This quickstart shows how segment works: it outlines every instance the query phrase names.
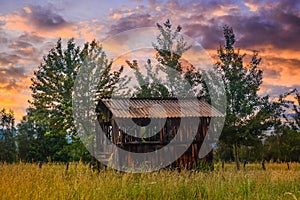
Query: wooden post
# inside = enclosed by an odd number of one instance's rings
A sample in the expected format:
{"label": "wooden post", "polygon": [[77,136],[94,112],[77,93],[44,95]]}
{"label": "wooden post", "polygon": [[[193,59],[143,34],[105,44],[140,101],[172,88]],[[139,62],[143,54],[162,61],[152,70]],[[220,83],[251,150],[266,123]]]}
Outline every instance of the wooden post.
{"label": "wooden post", "polygon": [[69,167],[69,162],[67,160],[66,165],[66,171],[68,171]]}
{"label": "wooden post", "polygon": [[245,170],[247,162],[245,159],[243,163],[243,167]]}
{"label": "wooden post", "polygon": [[238,153],[238,146],[236,142],[234,145],[235,157],[236,165],[238,172],[240,169],[239,154]]}
{"label": "wooden post", "polygon": [[222,170],[226,169],[225,168],[225,161],[223,159],[222,164]]}
{"label": "wooden post", "polygon": [[38,167],[39,165],[39,169],[42,169],[43,161],[40,161]]}
{"label": "wooden post", "polygon": [[266,170],[265,164],[265,160],[263,160],[262,163],[262,169],[265,170]]}

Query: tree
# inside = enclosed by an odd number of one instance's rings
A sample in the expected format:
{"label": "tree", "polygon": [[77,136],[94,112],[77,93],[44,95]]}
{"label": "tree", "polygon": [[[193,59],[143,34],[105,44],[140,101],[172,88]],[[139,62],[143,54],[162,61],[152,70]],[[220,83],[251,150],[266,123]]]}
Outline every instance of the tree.
{"label": "tree", "polygon": [[14,114],[12,110],[7,111],[6,109],[2,109],[1,111],[0,109],[0,161],[11,162],[15,161],[16,159],[16,149],[15,136],[16,132],[15,125],[15,119]]}
{"label": "tree", "polygon": [[18,149],[18,156],[20,160],[27,162],[36,162],[41,161],[45,162],[50,161],[60,162],[73,161],[83,160],[84,161],[90,160],[89,152],[85,149],[84,145],[80,142],[78,138],[73,138],[71,143],[64,135],[59,135],[49,134],[49,129],[44,125],[36,120],[35,121],[35,116],[31,114],[32,109],[27,109],[27,114],[18,125],[18,133],[17,137]]}
{"label": "tree", "polygon": [[132,64],[129,60],[126,61],[129,66],[135,71],[135,76],[139,85],[135,87],[136,91],[134,95],[135,96],[139,98],[148,97],[167,97],[171,95],[169,92],[168,88],[162,83],[164,82],[159,76],[159,69],[157,66],[154,71],[150,58],[149,60],[148,58],[147,63],[145,66],[146,72],[146,76],[144,76],[137,65],[135,59]]}
{"label": "tree", "polygon": [[265,155],[265,159],[269,160],[278,161],[288,161],[299,162],[300,160],[300,135],[297,131],[292,129],[288,126],[281,126],[281,130],[277,129],[277,133],[271,135],[267,137],[264,145]]}
{"label": "tree", "polygon": [[[299,126],[300,128],[299,119],[299,115],[300,111],[298,105],[300,102],[299,94],[296,89],[295,89],[280,95],[276,103],[279,105],[279,110],[276,122],[273,127],[274,130],[272,134],[266,138],[265,146],[266,156],[265,154],[266,159],[272,160],[289,161],[299,161],[300,157],[299,158],[300,150],[300,141]],[[296,102],[287,99],[287,97],[295,97]]]}
{"label": "tree", "polygon": [[17,137],[18,149],[18,156],[20,160],[27,162],[27,161],[38,160],[37,158],[41,157],[40,156],[35,154],[31,154],[36,150],[33,150],[34,144],[34,140],[38,139],[39,135],[36,129],[35,123],[33,122],[29,116],[31,116],[27,110],[27,115],[22,118],[21,122],[17,125],[18,133]]}
{"label": "tree", "polygon": [[60,135],[50,134],[50,129],[44,124],[36,119],[36,116],[33,115],[33,109],[28,109],[27,114],[18,125],[18,133],[17,137],[18,147],[18,151],[19,159],[26,162],[38,161],[42,161],[44,162],[49,161],[53,161],[60,162],[68,160],[68,152],[65,151],[65,147],[68,145],[67,140],[64,135]]}
{"label": "tree", "polygon": [[[30,133],[38,136],[32,145],[36,145],[35,149],[39,149],[44,156],[51,155],[56,160],[60,160],[56,156],[58,153],[63,161],[65,156],[63,152],[67,144],[67,137],[71,137],[72,145],[78,141],[77,134],[75,127],[72,112],[72,98],[74,87],[74,83],[80,68],[86,66],[97,69],[98,75],[97,79],[98,83],[94,96],[95,102],[102,96],[110,96],[116,88],[116,84],[123,81],[120,77],[123,67],[116,71],[112,71],[112,62],[107,59],[99,42],[94,41],[90,43],[85,43],[82,49],[78,46],[76,46],[72,38],[67,43],[66,49],[63,49],[61,40],[58,40],[55,48],[51,49],[48,55],[44,57],[43,61],[34,73],[31,87],[32,93],[31,110],[28,117],[20,127],[24,127],[33,125],[41,128],[39,131]],[[78,144],[79,146],[83,144]]]}
{"label": "tree", "polygon": [[[295,105],[294,107],[295,113],[296,111],[296,115],[295,119],[298,125],[299,128],[300,126],[300,108]],[[300,93],[297,92],[296,95],[296,97],[295,97],[297,101],[299,106],[300,106]]]}
{"label": "tree", "polygon": [[218,49],[218,56],[219,60],[216,64],[216,69],[222,76],[225,86],[227,101],[227,108],[224,128],[221,135],[220,140],[233,148],[238,171],[240,168],[238,149],[241,145],[249,145],[253,146],[256,142],[260,142],[259,138],[262,134],[262,131],[267,129],[267,127],[271,125],[272,120],[271,120],[274,110],[277,105],[270,102],[268,96],[262,97],[258,96],[258,92],[262,83],[262,71],[259,67],[261,60],[258,56],[258,52],[254,51],[250,61],[246,66],[244,63],[245,54],[240,54],[240,51],[234,48],[235,40],[235,36],[232,28],[224,25],[224,30],[225,44]]}
{"label": "tree", "polygon": [[41,121],[44,121],[51,129],[51,134],[60,134],[65,135],[67,131],[72,134],[76,134],[74,127],[72,115],[72,95],[74,83],[79,69],[81,66],[86,65],[96,66],[98,60],[105,61],[107,62],[102,62],[104,66],[98,66],[101,68],[99,94],[97,95],[110,95],[114,89],[113,85],[119,81],[122,68],[118,71],[113,73],[111,71],[112,62],[108,62],[100,44],[94,40],[92,43],[86,43],[82,49],[78,46],[76,46],[73,39],[70,39],[67,44],[67,49],[63,50],[61,40],[58,40],[56,47],[51,50],[39,67],[34,73],[31,86],[33,101],[30,102],[35,110],[35,114],[39,115]]}
{"label": "tree", "polygon": [[[180,34],[182,27],[179,26],[174,30],[170,21],[168,20],[162,25],[157,22],[157,27],[160,33],[157,37],[156,43],[152,43],[153,47],[156,51],[156,59],[157,63],[154,67],[150,59],[147,60],[147,64],[144,65],[146,70],[146,75],[143,74],[136,60],[133,60],[133,62],[127,61],[127,64],[135,71],[135,75],[138,83],[135,96],[140,97],[177,97],[196,96],[196,95],[193,89],[197,86],[202,83],[200,72],[191,65],[189,64],[183,65],[181,60],[183,53],[191,48],[184,39],[184,37]],[[167,78],[162,79],[163,75]]]}
{"label": "tree", "polygon": [[[294,119],[291,121],[289,120],[287,115],[284,112],[283,116],[286,120],[290,127],[291,128],[295,130],[299,130],[300,128],[300,94],[298,90],[297,89],[293,89],[293,90],[287,92],[281,95],[280,94],[279,101],[284,108],[289,109],[287,110],[291,112],[287,114],[292,114],[292,116],[290,116]],[[288,100],[287,101],[287,97],[291,97],[295,99],[294,101]]]}

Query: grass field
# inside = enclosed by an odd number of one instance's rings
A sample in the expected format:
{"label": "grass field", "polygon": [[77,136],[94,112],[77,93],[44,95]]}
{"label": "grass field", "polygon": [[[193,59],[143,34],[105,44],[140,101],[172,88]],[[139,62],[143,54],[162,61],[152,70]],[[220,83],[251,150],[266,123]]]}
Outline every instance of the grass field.
{"label": "grass field", "polygon": [[140,174],[124,173],[117,172],[110,170],[103,171],[99,173],[92,171],[87,165],[80,163],[71,163],[67,172],[64,165],[51,163],[42,165],[44,166],[40,170],[37,164],[29,164],[20,163],[16,164],[4,164],[0,165],[0,200],[11,199],[24,199],[28,200],[39,199],[129,199],[295,199],[300,199],[300,164],[292,163],[289,171],[286,164],[274,164],[266,163],[267,170],[264,172],[259,164],[249,164],[246,169],[237,172],[232,164],[225,165],[225,170],[222,170],[220,164],[216,164],[214,172],[201,172],[183,171],[181,172],[164,170],[156,172]]}

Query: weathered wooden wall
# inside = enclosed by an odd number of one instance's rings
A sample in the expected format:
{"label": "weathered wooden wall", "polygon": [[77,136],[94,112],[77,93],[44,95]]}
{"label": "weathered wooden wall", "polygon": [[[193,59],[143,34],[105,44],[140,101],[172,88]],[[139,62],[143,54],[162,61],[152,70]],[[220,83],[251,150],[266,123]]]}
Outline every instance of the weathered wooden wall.
{"label": "weathered wooden wall", "polygon": [[[137,137],[133,137],[125,132],[130,131],[130,127],[126,127],[126,123],[122,124],[122,119],[118,119],[119,124],[117,124],[115,119],[112,118],[112,113],[103,107],[102,117],[99,117],[100,127],[105,131],[107,138],[119,147],[127,151],[132,152],[141,153],[152,152],[165,147],[174,137],[177,133],[179,137],[179,141],[168,149],[167,150],[172,155],[176,154],[175,148],[183,148],[187,149],[184,154],[169,166],[172,168],[184,168],[188,169],[197,168],[197,166],[201,165],[203,161],[211,163],[213,158],[211,152],[203,159],[199,159],[199,153],[203,140],[207,133],[210,119],[209,117],[202,117],[196,120],[200,121],[197,133],[192,144],[187,148],[186,137],[191,134],[196,134],[191,131],[191,127],[195,120],[192,119],[184,120],[189,122],[180,126],[180,118],[168,118],[165,124],[161,130],[156,130],[152,126],[152,129],[147,131],[155,131],[156,135],[149,138],[142,139]],[[129,166],[134,165],[134,161],[130,157],[124,158],[118,157],[119,161]],[[151,162],[159,165],[164,157],[158,154],[155,158],[150,158]],[[141,125],[148,119],[135,119],[135,123]],[[101,137],[97,138],[99,144],[101,144]],[[137,128],[136,132],[142,131]]]}

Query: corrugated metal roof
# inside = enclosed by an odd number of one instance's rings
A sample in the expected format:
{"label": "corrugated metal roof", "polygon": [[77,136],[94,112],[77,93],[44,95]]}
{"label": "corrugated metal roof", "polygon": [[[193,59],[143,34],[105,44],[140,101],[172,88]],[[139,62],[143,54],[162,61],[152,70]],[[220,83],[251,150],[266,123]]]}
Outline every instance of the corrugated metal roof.
{"label": "corrugated metal roof", "polygon": [[224,115],[219,111],[215,108],[207,103],[201,100],[196,99],[176,99],[172,98],[152,99],[147,99],[133,98],[129,99],[125,98],[104,98],[106,99],[101,99],[105,106],[111,111],[115,118],[172,118],[195,117],[223,117]]}

